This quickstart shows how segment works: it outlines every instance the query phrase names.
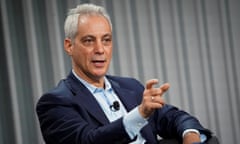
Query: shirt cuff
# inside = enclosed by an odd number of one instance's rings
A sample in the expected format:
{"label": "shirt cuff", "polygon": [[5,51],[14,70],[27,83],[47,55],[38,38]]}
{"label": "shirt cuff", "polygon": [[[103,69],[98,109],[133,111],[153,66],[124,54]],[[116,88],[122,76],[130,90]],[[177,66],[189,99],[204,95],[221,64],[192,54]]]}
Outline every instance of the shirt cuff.
{"label": "shirt cuff", "polygon": [[187,134],[189,132],[194,132],[200,135],[200,139],[202,143],[206,141],[207,139],[206,135],[204,134],[200,134],[200,132],[198,130],[194,129],[187,129],[183,132],[182,137],[186,136],[184,135]]}
{"label": "shirt cuff", "polygon": [[123,119],[123,123],[126,131],[131,139],[133,139],[138,133],[139,135],[140,130],[146,125],[148,124],[148,123],[147,119],[145,119],[141,116],[139,112],[138,107],[135,108],[124,116]]}

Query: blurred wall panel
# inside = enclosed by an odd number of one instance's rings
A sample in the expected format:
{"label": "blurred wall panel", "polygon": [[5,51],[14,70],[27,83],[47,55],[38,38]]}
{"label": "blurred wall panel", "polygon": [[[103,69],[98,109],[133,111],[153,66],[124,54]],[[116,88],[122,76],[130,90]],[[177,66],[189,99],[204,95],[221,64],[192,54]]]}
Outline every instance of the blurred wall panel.
{"label": "blurred wall panel", "polygon": [[25,144],[37,144],[44,143],[41,134],[35,111],[35,105],[41,94],[54,87],[60,79],[64,78],[71,71],[71,61],[65,53],[63,48],[64,32],[63,27],[66,14],[69,8],[74,8],[77,4],[90,2],[106,7],[112,19],[114,40],[113,59],[108,74],[134,77],[143,83],[150,78],[158,78],[160,83],[167,82],[171,83],[171,88],[165,96],[167,102],[187,111],[199,118],[203,125],[213,131],[219,138],[222,143],[238,143],[240,133],[240,96],[240,83],[240,16],[240,1],[236,0],[152,0],[123,0],[119,1],[105,0],[21,0],[1,0],[0,39],[1,52],[0,63],[0,87],[0,144],[10,143]]}

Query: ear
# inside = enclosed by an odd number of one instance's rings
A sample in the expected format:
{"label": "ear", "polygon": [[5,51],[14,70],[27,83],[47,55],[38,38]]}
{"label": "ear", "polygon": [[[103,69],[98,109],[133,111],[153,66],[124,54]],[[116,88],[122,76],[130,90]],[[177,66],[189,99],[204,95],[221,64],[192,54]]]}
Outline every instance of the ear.
{"label": "ear", "polygon": [[65,38],[64,43],[64,49],[69,56],[73,55],[72,54],[72,50],[73,48],[72,40],[68,38]]}

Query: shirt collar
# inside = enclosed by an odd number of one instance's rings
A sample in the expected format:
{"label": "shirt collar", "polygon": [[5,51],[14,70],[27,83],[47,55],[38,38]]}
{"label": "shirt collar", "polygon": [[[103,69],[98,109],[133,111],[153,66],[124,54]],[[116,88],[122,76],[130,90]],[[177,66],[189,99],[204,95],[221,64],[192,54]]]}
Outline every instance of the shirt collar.
{"label": "shirt collar", "polygon": [[[100,91],[104,89],[103,88],[99,88],[93,85],[88,83],[88,82],[81,78],[75,73],[73,69],[72,68],[72,72],[75,77],[82,83],[85,85],[83,86],[86,86],[91,93],[95,93]],[[104,79],[105,89],[103,90],[107,91],[111,91],[112,89],[112,87],[108,79],[104,76]]]}

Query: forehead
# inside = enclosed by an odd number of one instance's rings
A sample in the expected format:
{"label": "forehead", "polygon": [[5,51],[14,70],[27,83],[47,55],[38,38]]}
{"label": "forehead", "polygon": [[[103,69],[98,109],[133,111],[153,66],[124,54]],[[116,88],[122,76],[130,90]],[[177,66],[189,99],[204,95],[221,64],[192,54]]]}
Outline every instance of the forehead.
{"label": "forehead", "polygon": [[98,15],[83,15],[85,16],[81,16],[79,17],[78,28],[78,33],[81,34],[104,34],[113,32],[111,30],[111,29],[110,25],[108,21],[105,17]]}

